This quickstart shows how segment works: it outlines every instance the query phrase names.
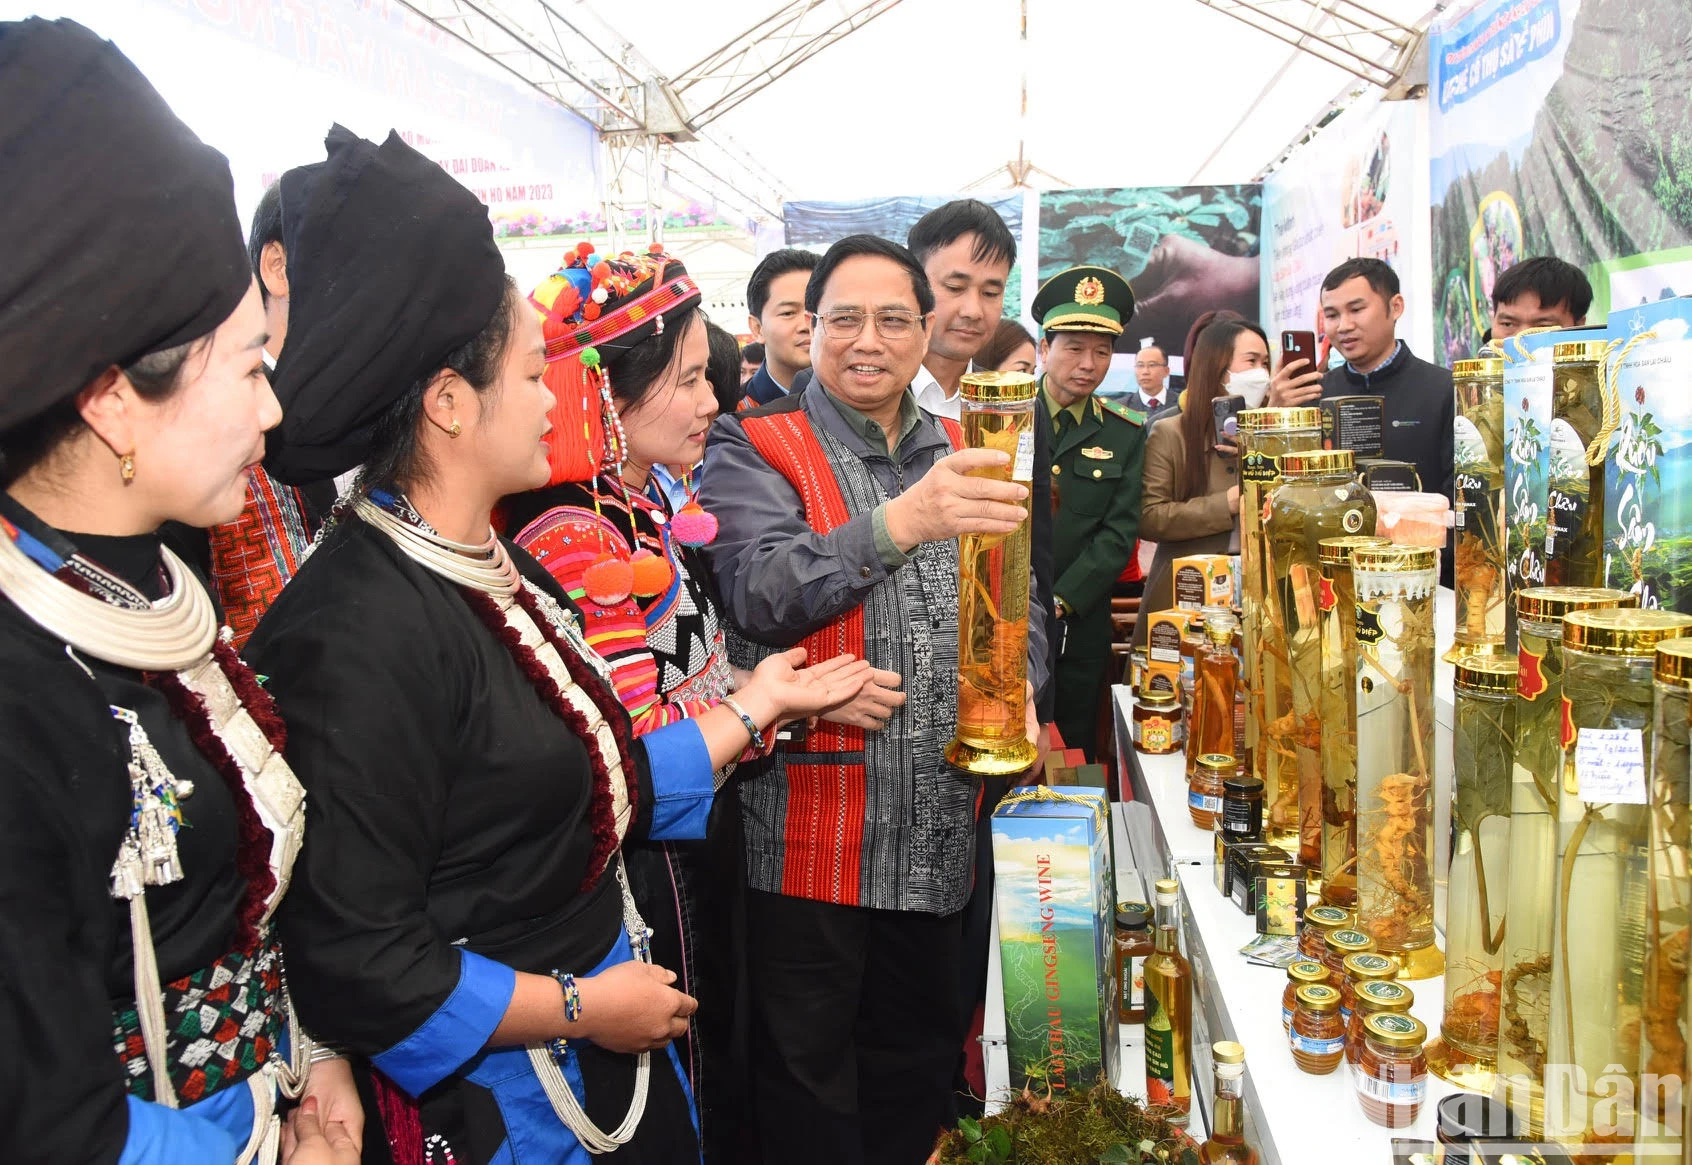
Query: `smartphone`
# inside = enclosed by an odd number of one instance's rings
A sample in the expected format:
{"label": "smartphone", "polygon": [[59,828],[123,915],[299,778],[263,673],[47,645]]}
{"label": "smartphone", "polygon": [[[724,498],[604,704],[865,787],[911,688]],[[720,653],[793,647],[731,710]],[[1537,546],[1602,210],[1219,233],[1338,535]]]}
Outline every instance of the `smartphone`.
{"label": "smartphone", "polygon": [[1225,395],[1213,398],[1212,404],[1214,416],[1216,439],[1218,443],[1229,443],[1238,444],[1238,414],[1246,407],[1242,397],[1235,395]]}
{"label": "smartphone", "polygon": [[1306,330],[1286,330],[1281,333],[1281,366],[1284,367],[1293,360],[1301,359],[1308,362],[1303,372],[1321,371],[1317,361],[1317,347],[1314,332]]}

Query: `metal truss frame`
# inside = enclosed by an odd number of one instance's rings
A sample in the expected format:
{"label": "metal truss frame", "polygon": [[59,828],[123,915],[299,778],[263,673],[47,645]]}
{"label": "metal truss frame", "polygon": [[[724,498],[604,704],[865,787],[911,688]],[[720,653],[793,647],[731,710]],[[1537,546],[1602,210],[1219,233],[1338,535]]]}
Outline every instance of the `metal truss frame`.
{"label": "metal truss frame", "polygon": [[1424,36],[1421,30],[1398,22],[1356,0],[1195,0],[1200,4],[1230,17],[1383,90],[1391,90],[1402,82]]}

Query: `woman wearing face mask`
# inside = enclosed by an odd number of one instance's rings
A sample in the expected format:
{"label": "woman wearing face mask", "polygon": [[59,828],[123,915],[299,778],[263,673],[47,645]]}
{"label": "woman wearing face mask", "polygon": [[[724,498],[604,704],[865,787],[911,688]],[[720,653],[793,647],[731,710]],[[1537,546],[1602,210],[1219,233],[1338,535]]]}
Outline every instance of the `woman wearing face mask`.
{"label": "woman wearing face mask", "polygon": [[[1255,323],[1222,319],[1208,325],[1197,338],[1178,412],[1154,422],[1147,436],[1140,534],[1158,545],[1147,579],[1141,609],[1149,613],[1172,606],[1171,564],[1175,559],[1196,554],[1238,552],[1239,479],[1236,446],[1216,433],[1214,400],[1232,395],[1242,398],[1244,409],[1262,407],[1269,388],[1269,347],[1264,333]],[[1144,643],[1145,620],[1136,623],[1134,644]]]}

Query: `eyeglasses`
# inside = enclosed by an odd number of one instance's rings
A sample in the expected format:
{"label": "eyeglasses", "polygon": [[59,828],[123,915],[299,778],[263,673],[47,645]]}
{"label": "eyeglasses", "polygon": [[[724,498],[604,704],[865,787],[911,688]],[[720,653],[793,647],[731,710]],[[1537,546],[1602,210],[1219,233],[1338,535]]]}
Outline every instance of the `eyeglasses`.
{"label": "eyeglasses", "polygon": [[816,324],[829,339],[848,340],[856,338],[862,333],[866,320],[873,318],[875,331],[884,340],[896,341],[908,338],[920,329],[924,316],[908,311],[890,309],[872,313],[850,310],[839,310],[826,313],[815,313],[813,317]]}

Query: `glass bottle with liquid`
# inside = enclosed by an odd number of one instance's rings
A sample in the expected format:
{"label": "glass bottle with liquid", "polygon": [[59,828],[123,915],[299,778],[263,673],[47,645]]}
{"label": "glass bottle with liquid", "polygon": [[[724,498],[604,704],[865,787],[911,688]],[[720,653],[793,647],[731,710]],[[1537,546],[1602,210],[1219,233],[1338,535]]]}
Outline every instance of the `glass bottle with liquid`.
{"label": "glass bottle with liquid", "polygon": [[1490,1090],[1498,1043],[1499,987],[1505,927],[1506,870],[1510,838],[1510,781],[1514,752],[1517,662],[1505,655],[1468,655],[1457,660],[1455,684],[1454,772],[1455,792],[1450,812],[1444,1003],[1439,1039],[1427,1047],[1430,1069],[1443,1078],[1479,1090]]}
{"label": "glass bottle with liquid", "polygon": [[1173,1108],[1180,1115],[1171,1117],[1172,1123],[1185,1127],[1191,1107],[1192,970],[1179,948],[1179,883],[1169,878],[1155,883],[1156,917],[1155,949],[1144,964],[1146,1016],[1145,1028],[1146,1096],[1149,1103]]}
{"label": "glass bottle with liquid", "polygon": [[1420,979],[1440,974],[1443,961],[1434,939],[1434,599],[1436,587],[1436,552],[1426,547],[1388,546],[1353,550],[1352,573],[1356,596],[1358,771],[1357,928],[1373,937],[1378,950],[1399,960],[1403,979]]}
{"label": "glass bottle with liquid", "polygon": [[1640,1081],[1638,1071],[1646,957],[1651,751],[1656,646],[1692,634],[1692,617],[1665,610],[1584,610],[1564,617],[1564,692],[1569,735],[1558,807],[1549,1062],[1570,1069],[1567,1086],[1547,1087],[1546,1133],[1567,1144],[1611,1134],[1599,1124],[1632,1130]]}
{"label": "glass bottle with liquid", "polygon": [[1635,597],[1616,589],[1531,586],[1517,592],[1517,653],[1516,738],[1511,775],[1511,822],[1501,974],[1497,1073],[1506,1099],[1526,1135],[1538,1138],[1543,1130],[1543,1081],[1547,1065],[1551,988],[1554,881],[1552,872],[1557,848],[1556,810],[1564,778],[1563,617],[1573,611],[1633,606]]}
{"label": "glass bottle with liquid", "polygon": [[1355,597],[1350,566],[1351,553],[1357,548],[1389,545],[1389,539],[1375,535],[1348,535],[1319,541],[1321,630],[1321,762],[1323,777],[1322,817],[1323,825],[1321,895],[1323,904],[1351,909],[1356,904],[1356,809],[1357,781]]}
{"label": "glass bottle with liquid", "polygon": [[1270,842],[1292,849],[1297,843],[1297,797],[1296,770],[1292,762],[1269,764],[1268,750],[1259,744],[1266,722],[1291,711],[1291,680],[1285,667],[1285,645],[1278,645],[1263,615],[1269,581],[1263,514],[1268,492],[1281,481],[1281,459],[1288,453],[1319,450],[1322,446],[1322,414],[1318,407],[1249,409],[1238,416],[1241,457],[1240,499],[1241,587],[1243,665],[1247,696],[1246,752],[1251,759],[1251,775],[1265,782],[1266,806],[1282,805],[1282,826]]}
{"label": "glass bottle with liquid", "polygon": [[1454,493],[1456,626],[1454,652],[1458,654],[1489,650],[1504,645],[1507,599],[1503,477],[1504,473],[1504,361],[1496,357],[1457,361],[1452,367],[1455,395],[1454,441]]}
{"label": "glass bottle with liquid", "polygon": [[1243,1085],[1245,1050],[1241,1044],[1231,1041],[1218,1041],[1212,1045],[1213,1073],[1213,1119],[1209,1137],[1200,1149],[1200,1160],[1206,1165],[1257,1165],[1258,1152],[1245,1141]]}
{"label": "glass bottle with liquid", "polygon": [[1136,902],[1118,903],[1115,919],[1115,958],[1117,970],[1119,1023],[1125,1025],[1141,1025],[1146,1017],[1144,964],[1155,948],[1151,925],[1153,912],[1147,904]]}
{"label": "glass bottle with liquid", "polygon": [[1290,706],[1267,706],[1262,740],[1272,765],[1291,766],[1294,777],[1293,820],[1285,821],[1286,804],[1269,804],[1269,842],[1279,844],[1279,831],[1289,823],[1296,833],[1296,859],[1315,872],[1323,866],[1323,798],[1325,790],[1322,762],[1320,599],[1322,590],[1318,543],[1324,538],[1356,535],[1376,528],[1376,507],[1372,494],[1356,481],[1354,454],[1348,449],[1288,453],[1281,460],[1282,479],[1268,497],[1266,532],[1268,579],[1265,607],[1266,626],[1273,628],[1263,650],[1287,671]]}
{"label": "glass bottle with liquid", "polygon": [[1209,607],[1204,610],[1204,640],[1195,648],[1193,709],[1188,724],[1186,743],[1187,777],[1191,780],[1196,773],[1199,757],[1214,754],[1235,755],[1234,708],[1238,677],[1238,661],[1232,648],[1236,623],[1231,614],[1222,608]]}
{"label": "glass bottle with liquid", "polygon": [[1603,516],[1605,508],[1605,451],[1595,446],[1605,413],[1604,367],[1608,344],[1600,340],[1556,344],[1553,348],[1553,404],[1549,440],[1548,500],[1544,580],[1547,585],[1596,587],[1603,584]]}

